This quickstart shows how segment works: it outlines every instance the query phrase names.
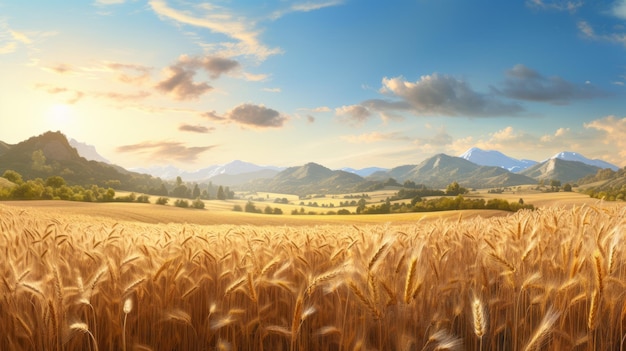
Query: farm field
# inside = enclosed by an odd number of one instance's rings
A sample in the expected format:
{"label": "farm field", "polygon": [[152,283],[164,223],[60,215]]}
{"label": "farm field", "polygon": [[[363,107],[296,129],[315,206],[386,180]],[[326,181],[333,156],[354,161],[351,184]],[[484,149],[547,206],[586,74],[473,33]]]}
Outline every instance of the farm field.
{"label": "farm field", "polygon": [[[340,216],[278,216],[210,210],[202,211],[141,204],[92,204],[49,201],[0,203],[0,248],[6,257],[0,264],[3,279],[0,294],[4,300],[0,318],[0,349],[7,350],[464,350],[622,350],[626,336],[626,254],[623,247],[626,212],[623,206],[600,202],[590,205],[547,206],[513,214],[476,215],[454,212],[426,220],[388,221],[404,215]],[[216,214],[223,224],[205,225],[195,216]],[[355,219],[362,223],[330,223],[328,218]],[[229,215],[252,219],[242,222],[226,223]],[[168,219],[178,217],[186,223]]]}
{"label": "farm field", "polygon": [[[240,225],[293,225],[354,224],[372,224],[390,222],[398,224],[407,223],[428,219],[459,218],[505,216],[511,213],[494,210],[473,210],[394,214],[384,215],[379,214],[371,215],[290,215],[291,211],[303,209],[319,213],[345,208],[354,213],[356,206],[339,207],[340,202],[352,200],[339,195],[334,197],[299,200],[292,195],[268,193],[259,193],[251,198],[267,200],[261,202],[255,201],[255,205],[261,210],[266,206],[282,209],[283,215],[258,214],[232,211],[235,204],[244,207],[248,200],[205,200],[205,210],[185,209],[169,206],[149,204],[125,203],[92,203],[65,201],[0,201],[3,205],[24,208],[41,209],[58,215],[73,214],[109,218],[122,221],[137,221],[147,223],[191,223],[205,225],[227,224]],[[521,198],[527,203],[540,207],[547,206],[563,206],[567,207],[598,204],[602,202],[586,195],[572,192],[544,193],[525,189],[514,193],[490,194],[485,190],[479,190],[463,196],[467,198],[481,198],[486,199],[499,198],[514,202]],[[386,190],[368,193],[370,197],[369,202],[374,204],[394,195],[395,191]],[[316,202],[329,205],[334,204],[334,208],[300,206],[299,202]],[[274,203],[273,199],[287,197],[293,204]],[[123,192],[118,192],[119,197],[128,194]],[[150,200],[153,204],[157,197],[151,197]],[[401,200],[395,202],[407,202],[411,200]],[[611,204],[619,207],[619,202]]]}

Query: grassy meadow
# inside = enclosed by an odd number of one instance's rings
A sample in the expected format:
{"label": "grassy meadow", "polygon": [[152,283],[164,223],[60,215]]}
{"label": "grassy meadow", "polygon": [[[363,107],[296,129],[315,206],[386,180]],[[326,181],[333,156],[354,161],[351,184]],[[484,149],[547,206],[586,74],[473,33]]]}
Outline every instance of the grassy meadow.
{"label": "grassy meadow", "polygon": [[[267,222],[263,226],[238,223],[207,225],[193,221],[168,223],[168,218],[190,214],[211,217],[211,212],[141,204],[77,204],[55,209],[57,201],[29,205],[15,202],[0,204],[0,249],[4,255],[1,266],[0,350],[623,350],[626,343],[626,254],[623,248],[626,213],[623,207],[596,202],[592,205],[547,206],[504,216],[453,215],[384,223],[402,215],[376,215],[378,223],[361,216],[302,216],[232,213],[242,218],[289,221],[310,217],[304,226]],[[322,222],[321,218],[355,218],[365,222],[350,224]],[[123,217],[121,213],[131,213],[130,207],[164,211],[148,216],[148,210]],[[108,216],[104,207],[90,208],[85,205],[110,205]]]}

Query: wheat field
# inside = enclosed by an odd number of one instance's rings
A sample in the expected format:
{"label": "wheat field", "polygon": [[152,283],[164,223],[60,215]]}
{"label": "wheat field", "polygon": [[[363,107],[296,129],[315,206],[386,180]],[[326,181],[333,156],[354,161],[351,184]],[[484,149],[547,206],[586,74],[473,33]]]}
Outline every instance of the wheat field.
{"label": "wheat field", "polygon": [[584,206],[567,208],[549,207],[503,217],[435,220],[398,225],[326,225],[301,227],[170,224],[148,224],[76,215],[59,216],[41,211],[0,205],[0,249],[4,257],[0,262],[0,350],[523,350],[624,350],[626,335],[626,271],[624,245],[626,210],[622,207]]}

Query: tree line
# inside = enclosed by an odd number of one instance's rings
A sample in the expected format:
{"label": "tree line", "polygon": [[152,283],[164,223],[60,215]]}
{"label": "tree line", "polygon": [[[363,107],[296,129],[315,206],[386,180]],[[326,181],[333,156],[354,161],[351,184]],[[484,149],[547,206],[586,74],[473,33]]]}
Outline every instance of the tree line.
{"label": "tree line", "polygon": [[16,185],[13,186],[0,188],[0,199],[5,200],[61,200],[93,202],[132,201],[143,202],[147,202],[147,196],[131,196],[119,198],[115,197],[115,190],[109,187],[107,188],[94,185],[87,187],[77,185],[69,186],[63,177],[59,176],[52,176],[45,179],[39,178],[25,181],[18,172],[11,170],[6,170],[1,176]]}

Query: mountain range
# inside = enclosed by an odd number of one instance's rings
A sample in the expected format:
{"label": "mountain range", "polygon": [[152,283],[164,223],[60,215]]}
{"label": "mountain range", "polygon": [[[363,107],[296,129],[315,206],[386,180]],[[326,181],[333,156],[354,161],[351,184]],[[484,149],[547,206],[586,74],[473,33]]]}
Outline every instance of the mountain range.
{"label": "mountain range", "polygon": [[[244,190],[300,194],[357,192],[370,190],[379,187],[391,177],[399,183],[410,181],[433,188],[442,188],[454,181],[465,187],[474,188],[513,186],[525,184],[535,184],[541,180],[557,179],[563,182],[574,182],[579,179],[596,173],[603,168],[618,170],[616,166],[601,160],[592,160],[574,152],[561,152],[541,162],[514,159],[497,151],[472,148],[458,157],[440,154],[431,157],[417,164],[403,165],[389,169],[375,167],[333,170],[314,163],[307,163],[301,166],[285,168],[274,166],[261,166],[238,160],[222,165],[213,165],[193,172],[183,171],[171,166],[126,170],[121,167],[109,164],[105,158],[98,154],[94,147],[74,140],[69,141],[62,133],[48,132],[15,145],[0,142],[0,174],[7,169],[12,169],[29,176],[46,178],[46,174],[54,170],[72,183],[88,182],[99,185],[115,179],[128,190],[156,188],[164,180],[172,180],[178,177],[187,182],[206,183],[210,182]],[[44,167],[35,167],[34,152],[40,150],[44,156]]]}

